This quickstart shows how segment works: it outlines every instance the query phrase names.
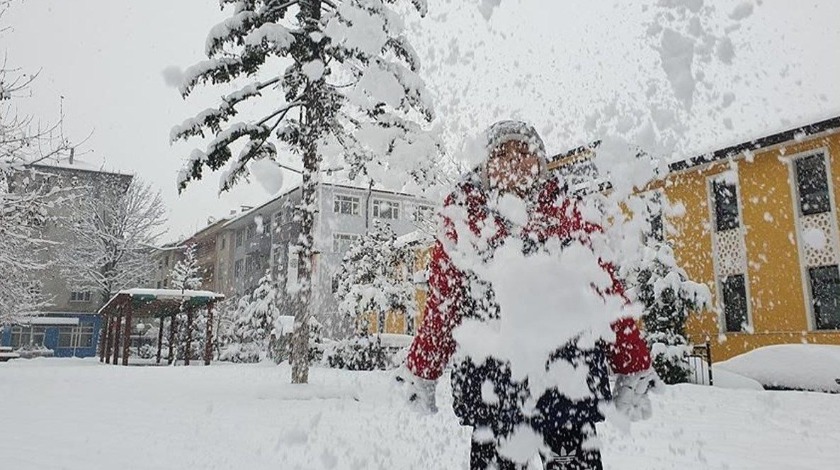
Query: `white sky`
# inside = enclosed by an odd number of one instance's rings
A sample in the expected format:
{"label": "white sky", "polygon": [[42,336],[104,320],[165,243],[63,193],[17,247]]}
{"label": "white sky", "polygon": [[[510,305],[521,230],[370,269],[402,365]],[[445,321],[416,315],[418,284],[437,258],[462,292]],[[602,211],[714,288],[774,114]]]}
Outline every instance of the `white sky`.
{"label": "white sky", "polygon": [[[171,238],[201,228],[209,215],[221,216],[241,204],[254,205],[269,196],[256,184],[239,187],[233,193],[217,196],[218,176],[210,174],[178,197],[174,177],[193,144],[168,145],[169,128],[196,112],[217,103],[223,89],[202,90],[186,102],[163,81],[162,70],[173,65],[186,67],[203,58],[204,40],[209,28],[224,17],[215,0],[17,0],[1,21],[13,28],[0,37],[10,64],[40,75],[32,88],[33,96],[21,101],[21,111],[51,122],[58,116],[60,96],[64,96],[65,132],[76,141],[93,134],[83,147],[89,152],[82,158],[110,168],[134,173],[159,187],[170,210]],[[488,24],[476,11],[477,0],[430,0],[430,18],[410,22],[414,44],[425,60],[422,74],[439,100],[438,115],[452,149],[462,137],[503,118],[517,117],[533,122],[544,135],[549,150],[558,152],[598,138],[583,124],[586,116],[613,99],[634,101],[645,107],[639,91],[650,78],[663,75],[656,55],[644,41],[646,22],[652,15],[636,2],[581,0],[504,0]],[[716,103],[696,102],[687,121],[691,130],[681,143],[687,153],[698,153],[840,114],[840,50],[840,4],[834,0],[763,0],[732,34],[736,55],[732,66],[705,69],[715,93],[733,92],[737,100],[723,112]],[[705,0],[719,9],[722,24],[739,1]]]}

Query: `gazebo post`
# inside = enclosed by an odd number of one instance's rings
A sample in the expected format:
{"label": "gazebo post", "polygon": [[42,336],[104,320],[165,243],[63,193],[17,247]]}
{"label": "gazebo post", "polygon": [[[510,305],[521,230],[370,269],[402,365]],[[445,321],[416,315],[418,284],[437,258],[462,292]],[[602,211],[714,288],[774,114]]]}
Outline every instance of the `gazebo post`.
{"label": "gazebo post", "polygon": [[186,345],[185,350],[185,365],[188,366],[190,365],[191,348],[192,339],[193,323],[193,310],[191,306],[188,306],[187,311]]}
{"label": "gazebo post", "polygon": [[169,345],[168,348],[168,364],[174,364],[174,350],[175,334],[177,327],[177,321],[176,316],[177,315],[173,314],[170,319]]}
{"label": "gazebo post", "polygon": [[133,309],[132,301],[129,297],[127,304],[127,310],[126,314],[124,330],[123,347],[123,351],[122,364],[127,367],[128,364],[130,347],[131,335],[131,329]]}
{"label": "gazebo post", "polygon": [[205,333],[205,340],[204,363],[206,365],[210,365],[211,360],[212,356],[212,347],[213,333],[212,329],[213,319],[213,309],[214,301],[210,301],[207,305],[207,317]]}
{"label": "gazebo post", "polygon": [[113,345],[113,350],[112,365],[118,365],[119,361],[119,353],[121,341],[121,329],[122,315],[118,314],[114,327],[115,329]]}
{"label": "gazebo post", "polygon": [[106,364],[111,364],[112,343],[114,334],[114,318],[109,315],[108,318],[108,322],[107,339],[105,343],[105,360]]}
{"label": "gazebo post", "polygon": [[162,343],[165,317],[160,317],[159,322],[159,326],[158,339],[157,348],[156,363],[160,365],[162,353]]}
{"label": "gazebo post", "polygon": [[109,317],[104,315],[103,316],[99,338],[99,356],[100,362],[105,363],[106,348],[106,344],[108,340],[109,328]]}

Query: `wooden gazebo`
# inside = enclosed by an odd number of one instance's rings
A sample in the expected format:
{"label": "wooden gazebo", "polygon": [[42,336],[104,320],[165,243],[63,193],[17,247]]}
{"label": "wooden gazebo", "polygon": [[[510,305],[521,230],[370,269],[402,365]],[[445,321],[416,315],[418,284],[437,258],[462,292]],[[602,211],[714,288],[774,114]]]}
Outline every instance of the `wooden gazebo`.
{"label": "wooden gazebo", "polygon": [[[112,297],[98,312],[103,316],[100,353],[100,362],[117,365],[122,355],[122,365],[128,365],[132,320],[139,318],[159,318],[159,325],[156,362],[161,363],[164,320],[169,317],[170,325],[168,363],[173,363],[176,324],[176,314],[186,313],[188,325],[186,343],[186,350],[191,352],[193,315],[196,309],[206,308],[208,317],[205,332],[204,364],[209,366],[212,355],[212,343],[213,307],[216,302],[224,299],[224,295],[208,291],[161,289],[130,289],[121,291]],[[190,358],[189,352],[184,359],[184,364],[189,366]]]}

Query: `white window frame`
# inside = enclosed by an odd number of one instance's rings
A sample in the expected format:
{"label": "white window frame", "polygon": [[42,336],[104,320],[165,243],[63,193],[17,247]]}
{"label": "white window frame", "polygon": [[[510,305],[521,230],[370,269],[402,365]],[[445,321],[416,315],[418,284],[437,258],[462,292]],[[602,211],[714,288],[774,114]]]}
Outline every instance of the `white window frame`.
{"label": "white window frame", "polygon": [[[342,215],[355,216],[359,216],[361,212],[361,197],[348,194],[337,193],[333,195],[333,213]],[[351,204],[349,213],[342,211],[343,204],[348,202]],[[340,198],[346,198],[345,200],[341,200]]]}
{"label": "white window frame", "polygon": [[349,243],[347,249],[349,249],[349,245],[358,241],[361,237],[357,234],[347,233],[334,233],[332,243],[332,251],[335,253],[339,253],[344,254],[348,250],[340,250],[340,245],[342,241]]}
{"label": "white window frame", "polygon": [[[743,216],[743,195],[740,183],[740,175],[738,162],[730,162],[729,167],[725,170],[706,177],[707,203],[710,224],[709,231],[711,239],[714,286],[715,284],[714,304],[718,311],[718,319],[719,333],[726,335],[733,334],[753,334],[755,326],[753,315],[753,297],[751,293],[751,277],[749,271],[748,255],[745,238],[746,229]],[[731,171],[736,175],[734,186],[735,186],[739,223],[738,227],[732,229],[740,232],[740,239],[744,253],[744,263],[742,272],[732,274],[744,274],[745,294],[747,298],[747,327],[745,331],[729,332],[726,328],[725,306],[723,302],[722,277],[718,275],[716,266],[718,255],[718,248],[716,240],[717,226],[713,182],[724,178],[722,174]]]}
{"label": "white window frame", "polygon": [[[396,201],[388,199],[382,199],[374,198],[372,202],[372,213],[373,217],[385,220],[400,220],[401,207],[402,205],[400,201]],[[389,205],[392,212],[395,210],[397,214],[393,217],[383,217],[381,205]]]}
{"label": "white window frame", "polygon": [[809,269],[812,266],[807,266],[804,248],[804,235],[802,231],[802,220],[803,216],[801,212],[799,190],[796,175],[796,167],[795,163],[798,159],[821,153],[824,158],[829,195],[831,205],[830,218],[834,235],[828,243],[834,243],[834,248],[840,254],[840,241],[838,241],[838,233],[837,211],[831,167],[832,158],[827,145],[794,154],[782,156],[782,161],[788,166],[789,180],[791,187],[791,200],[794,217],[797,250],[799,258],[800,274],[808,332],[830,332],[839,330],[817,330]]}
{"label": "white window frame", "polygon": [[[435,207],[430,204],[426,204],[418,203],[414,205],[414,207],[411,216],[413,222],[424,222],[433,218],[434,216]],[[421,213],[426,215],[428,217],[420,217]]]}
{"label": "white window frame", "polygon": [[[94,328],[92,324],[81,324],[77,326],[60,326],[58,329],[58,339],[57,348],[70,349],[89,348],[93,347],[93,342]],[[69,329],[70,329],[69,333],[70,337],[69,345],[62,345],[61,340],[63,330]],[[89,344],[82,344],[82,338],[86,337],[89,338]]]}
{"label": "white window frame", "polygon": [[[44,346],[44,342],[46,341],[46,327],[42,326],[28,325],[30,326],[14,325],[11,328],[10,346],[19,348],[31,345],[36,346]],[[41,330],[36,335],[41,337],[40,343],[33,342],[33,338],[36,334],[35,329]],[[14,335],[18,335],[18,345],[14,344]],[[27,339],[26,343],[22,340],[24,333],[25,330]]]}

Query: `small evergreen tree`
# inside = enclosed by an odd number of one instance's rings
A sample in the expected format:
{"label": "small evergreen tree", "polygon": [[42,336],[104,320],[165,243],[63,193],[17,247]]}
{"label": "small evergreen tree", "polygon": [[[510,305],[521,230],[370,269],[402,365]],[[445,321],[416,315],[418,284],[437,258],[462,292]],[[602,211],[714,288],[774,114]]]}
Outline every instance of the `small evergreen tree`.
{"label": "small evergreen tree", "polygon": [[199,265],[196,253],[198,247],[194,244],[191,244],[184,248],[184,258],[176,263],[172,270],[170,275],[173,287],[181,291],[190,290],[199,290],[203,281],[202,276],[202,269]]}
{"label": "small evergreen tree", "polygon": [[[182,303],[181,310],[176,316],[176,331],[175,335],[176,343],[175,347],[176,355],[175,359],[185,359],[188,353],[191,360],[200,359],[204,350],[205,335],[207,318],[205,309],[197,309],[192,311],[192,326],[188,320],[188,314],[184,305]],[[200,289],[202,284],[202,269],[199,265],[196,253],[197,248],[195,244],[191,244],[184,248],[184,258],[176,263],[171,272],[172,287],[183,291]],[[190,351],[185,350],[188,334],[191,338]]]}
{"label": "small evergreen tree", "polygon": [[377,320],[378,332],[384,332],[384,321],[388,311],[401,311],[405,313],[407,321],[412,321],[417,313],[415,294],[415,288],[409,276],[404,274],[409,258],[406,252],[397,247],[395,235],[389,224],[374,219],[373,225],[369,232],[356,243],[352,245],[345,255],[337,276],[338,283],[335,296],[339,304],[338,311],[339,315],[353,319],[359,333],[367,335],[370,328],[369,319],[372,314]]}
{"label": "small evergreen tree", "polygon": [[258,286],[251,295],[242,297],[237,304],[234,320],[229,339],[222,352],[222,359],[234,362],[258,362],[267,357],[269,350],[269,344],[275,323],[280,314],[278,306],[280,290],[278,284],[269,271],[260,281]]}
{"label": "small evergreen tree", "polygon": [[650,347],[654,368],[665,383],[672,384],[687,382],[691,372],[687,357],[692,350],[686,335],[686,322],[690,314],[707,306],[711,297],[710,291],[705,285],[691,281],[685,271],[678,265],[672,249],[664,238],[664,227],[658,199],[648,209],[657,215],[647,217],[651,227],[644,235],[646,242],[635,261],[622,266],[621,274],[627,284],[629,297],[643,305],[643,335]]}

